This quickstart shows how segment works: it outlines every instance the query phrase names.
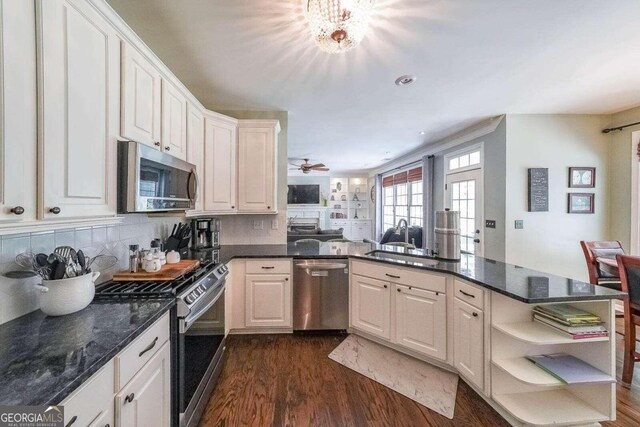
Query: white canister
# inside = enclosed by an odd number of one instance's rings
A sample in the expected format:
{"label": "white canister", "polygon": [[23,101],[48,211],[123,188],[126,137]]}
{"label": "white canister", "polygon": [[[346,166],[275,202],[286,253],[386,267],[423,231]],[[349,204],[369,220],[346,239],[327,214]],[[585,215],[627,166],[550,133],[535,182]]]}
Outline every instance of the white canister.
{"label": "white canister", "polygon": [[40,309],[46,314],[52,316],[59,316],[73,313],[81,310],[88,306],[93,300],[95,293],[95,281],[99,276],[100,272],[94,272],[80,276],[56,280],[44,280],[42,285],[35,286],[41,291]]}

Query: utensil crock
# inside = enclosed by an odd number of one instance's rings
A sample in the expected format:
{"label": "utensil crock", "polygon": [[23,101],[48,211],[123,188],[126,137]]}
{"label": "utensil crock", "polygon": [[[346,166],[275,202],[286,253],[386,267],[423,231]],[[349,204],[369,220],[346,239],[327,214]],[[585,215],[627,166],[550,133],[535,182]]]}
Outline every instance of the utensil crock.
{"label": "utensil crock", "polygon": [[52,316],[59,316],[73,313],[81,310],[88,306],[93,300],[95,293],[95,281],[99,276],[101,272],[94,272],[79,276],[57,280],[43,280],[42,284],[35,287],[41,291],[40,309],[46,314]]}

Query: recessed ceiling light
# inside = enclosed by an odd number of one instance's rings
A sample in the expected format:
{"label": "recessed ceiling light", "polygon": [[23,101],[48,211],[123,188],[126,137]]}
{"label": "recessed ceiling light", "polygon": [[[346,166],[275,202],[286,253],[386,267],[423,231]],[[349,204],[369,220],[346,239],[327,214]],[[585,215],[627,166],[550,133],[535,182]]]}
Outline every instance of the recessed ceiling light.
{"label": "recessed ceiling light", "polygon": [[406,86],[414,83],[417,79],[418,78],[414,75],[404,75],[399,77],[395,80],[395,84],[398,86]]}
{"label": "recessed ceiling light", "polygon": [[427,133],[424,131],[420,131],[419,134],[421,136],[423,136]]}

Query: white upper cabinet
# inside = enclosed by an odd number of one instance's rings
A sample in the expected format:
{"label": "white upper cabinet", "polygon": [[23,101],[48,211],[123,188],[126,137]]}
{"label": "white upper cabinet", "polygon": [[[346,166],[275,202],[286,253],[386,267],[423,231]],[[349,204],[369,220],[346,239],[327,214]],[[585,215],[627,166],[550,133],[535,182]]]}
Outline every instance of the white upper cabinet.
{"label": "white upper cabinet", "polygon": [[199,212],[203,210],[203,190],[204,168],[204,119],[203,112],[190,101],[187,105],[187,161],[195,165],[198,178],[198,187],[194,212]]}
{"label": "white upper cabinet", "polygon": [[277,140],[280,129],[278,120],[240,120],[238,131],[238,210],[242,213],[277,213]]}
{"label": "white upper cabinet", "polygon": [[0,191],[0,224],[36,219],[37,116],[35,4],[29,1],[0,0]]}
{"label": "white upper cabinet", "polygon": [[163,79],[162,82],[162,129],[161,136],[162,150],[182,160],[186,160],[187,152],[187,104],[185,96],[169,82]]}
{"label": "white upper cabinet", "polygon": [[122,89],[121,122],[121,135],[125,138],[159,148],[161,144],[161,75],[154,65],[150,62],[132,46],[122,42]]}
{"label": "white upper cabinet", "polygon": [[233,119],[220,115],[208,113],[205,117],[204,167],[203,183],[204,191],[204,210],[208,212],[221,213],[233,213],[237,211],[236,198],[237,171],[236,167],[237,133],[237,122]]}
{"label": "white upper cabinet", "polygon": [[118,129],[120,82],[120,40],[114,29],[84,0],[39,0],[39,9],[41,30],[39,59],[41,82],[39,87],[42,170],[39,176],[40,215],[45,218],[67,218],[101,216],[115,216],[116,164],[115,152]]}

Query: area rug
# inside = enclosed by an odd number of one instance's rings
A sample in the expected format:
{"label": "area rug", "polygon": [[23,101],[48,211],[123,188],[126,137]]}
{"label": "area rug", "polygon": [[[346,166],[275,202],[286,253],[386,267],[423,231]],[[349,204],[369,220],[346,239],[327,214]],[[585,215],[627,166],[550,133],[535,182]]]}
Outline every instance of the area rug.
{"label": "area rug", "polygon": [[350,335],[337,347],[329,354],[329,358],[403,395],[452,420],[454,412],[458,380],[457,375],[358,336]]}

